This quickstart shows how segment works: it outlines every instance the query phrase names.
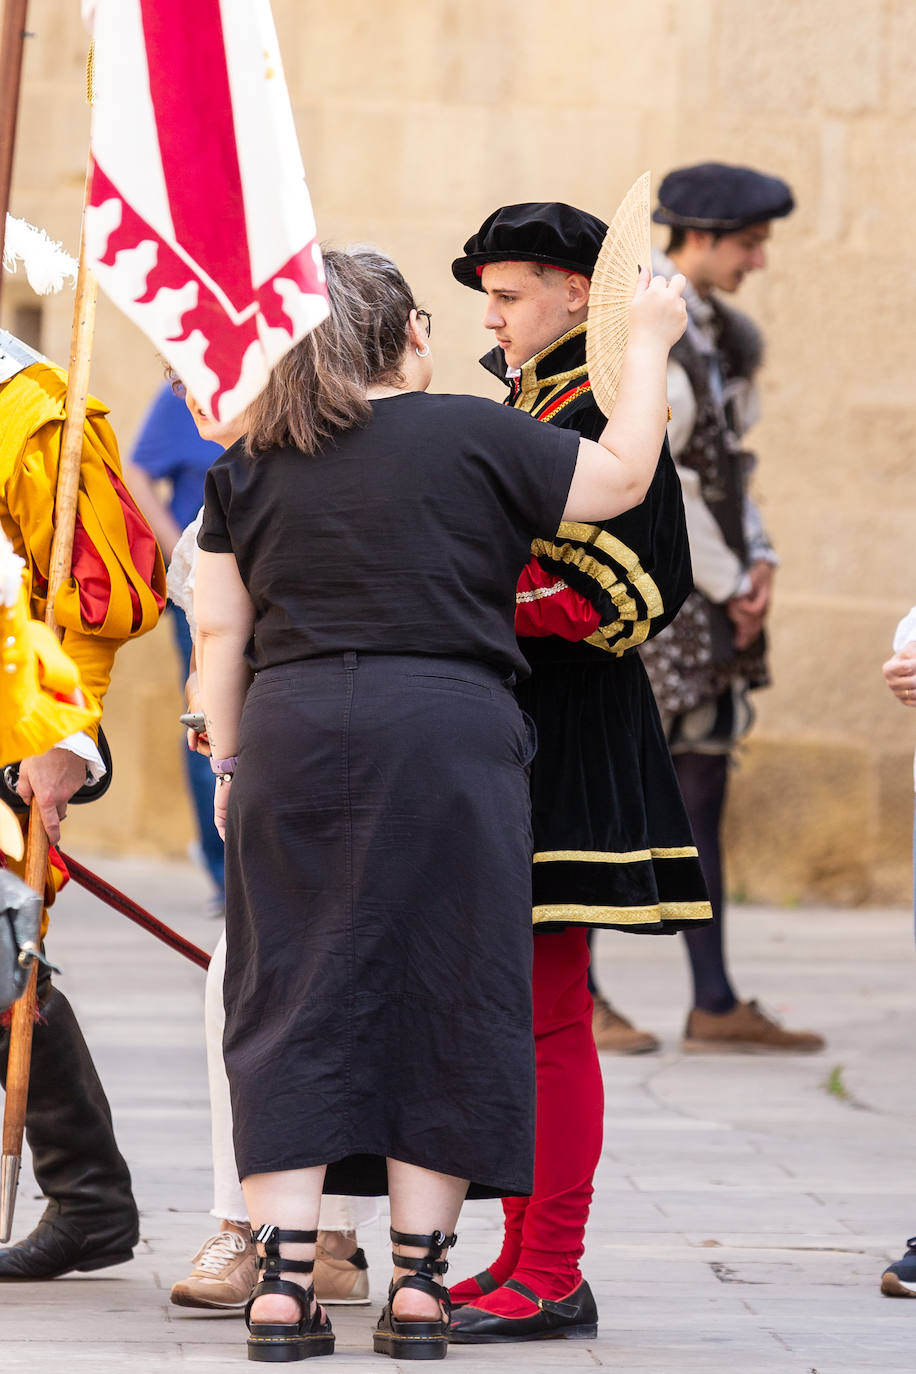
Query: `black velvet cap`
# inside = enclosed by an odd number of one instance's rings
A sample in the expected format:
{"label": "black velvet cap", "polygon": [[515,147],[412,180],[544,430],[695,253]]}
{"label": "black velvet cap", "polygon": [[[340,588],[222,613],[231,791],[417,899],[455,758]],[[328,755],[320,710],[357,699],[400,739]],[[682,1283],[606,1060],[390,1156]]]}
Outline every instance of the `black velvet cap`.
{"label": "black velvet cap", "polygon": [[737,232],[748,226],[784,217],[792,212],[795,203],[791,189],[785,181],[747,167],[711,162],[674,170],[665,175],[658,192],[658,206],[652,215],[655,222],[677,227],[730,232]]}
{"label": "black velvet cap", "polygon": [[452,263],[452,273],[460,283],[482,291],[478,269],[489,263],[509,261],[529,261],[591,276],[608,228],[604,222],[592,215],[561,202],[525,203],[502,207],[488,217],[477,232],[464,244],[464,255]]}

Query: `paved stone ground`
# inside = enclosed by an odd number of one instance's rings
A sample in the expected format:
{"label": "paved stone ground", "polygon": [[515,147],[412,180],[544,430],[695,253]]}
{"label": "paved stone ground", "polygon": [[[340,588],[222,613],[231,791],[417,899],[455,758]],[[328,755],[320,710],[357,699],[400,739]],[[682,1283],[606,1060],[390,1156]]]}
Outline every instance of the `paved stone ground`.
{"label": "paved stone ground", "polygon": [[[913,1374],[916,1304],[879,1296],[879,1274],[916,1226],[916,1186],[907,1176],[916,1120],[913,1099],[916,963],[909,914],[899,911],[772,910],[738,907],[732,913],[731,942],[740,989],[792,1023],[822,1029],[831,1039],[825,1055],[784,1061],[739,1056],[692,1058],[677,1053],[687,991],[680,942],[603,933],[596,947],[603,989],[623,1010],[664,1038],[663,1053],[629,1060],[605,1057],[606,1142],[590,1229],[586,1271],[598,1299],[602,1323],[597,1341],[452,1349],[448,1361],[466,1374],[610,1369],[658,1374]],[[246,1360],[241,1319],[170,1308],[167,1291],[210,1228],[207,1106],[202,1031],[202,974],[117,915],[72,888],[55,912],[50,949],[79,1013],[112,1101],[119,1138],[134,1172],[144,1237],[134,1263],[99,1274],[69,1277],[51,1284],[6,1286],[0,1295],[0,1371],[17,1372],[225,1370]],[[108,859],[95,866],[197,942],[212,947],[219,924],[202,913],[205,885],[190,866]],[[369,1347],[376,1306],[336,1312],[336,1372],[348,1374],[383,1368]],[[483,1267],[497,1249],[499,1206],[472,1203],[463,1218],[454,1271],[460,1276]],[[371,1260],[374,1298],[384,1296],[386,1216],[360,1236]],[[29,1230],[41,1209],[31,1175],[23,1170],[15,1235]],[[846,1096],[826,1091],[830,1073]]]}

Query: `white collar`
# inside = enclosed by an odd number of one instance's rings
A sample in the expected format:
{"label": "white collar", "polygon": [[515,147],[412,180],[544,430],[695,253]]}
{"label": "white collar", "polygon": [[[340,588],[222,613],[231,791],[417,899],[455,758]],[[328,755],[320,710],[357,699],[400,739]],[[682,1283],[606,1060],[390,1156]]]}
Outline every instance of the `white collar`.
{"label": "white collar", "polygon": [[29,347],[16,337],[4,330],[0,330],[0,383],[6,382],[23,370],[36,362],[47,362],[46,358]]}

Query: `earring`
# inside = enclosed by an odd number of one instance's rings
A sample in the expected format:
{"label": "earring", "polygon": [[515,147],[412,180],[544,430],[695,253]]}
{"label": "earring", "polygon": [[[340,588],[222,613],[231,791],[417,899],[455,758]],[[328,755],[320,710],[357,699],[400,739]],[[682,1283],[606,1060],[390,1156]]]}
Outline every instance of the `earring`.
{"label": "earring", "polygon": [[431,351],[429,344],[427,343],[422,350],[418,348],[415,348],[416,355],[420,358],[425,358],[429,356]]}

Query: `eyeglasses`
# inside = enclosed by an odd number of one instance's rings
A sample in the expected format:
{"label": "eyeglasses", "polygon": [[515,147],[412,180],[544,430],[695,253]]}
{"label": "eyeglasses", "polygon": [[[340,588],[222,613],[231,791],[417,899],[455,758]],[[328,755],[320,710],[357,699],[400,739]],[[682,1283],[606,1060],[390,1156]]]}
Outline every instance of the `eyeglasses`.
{"label": "eyeglasses", "polygon": [[417,317],[425,320],[427,337],[431,337],[431,318],[430,314],[427,310],[418,308],[416,311]]}
{"label": "eyeglasses", "polygon": [[165,367],[165,376],[174,394],[178,397],[183,399],[186,395],[186,386],[175,370],[169,366]]}

